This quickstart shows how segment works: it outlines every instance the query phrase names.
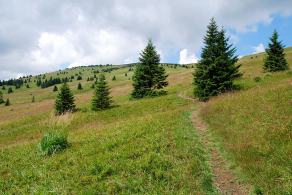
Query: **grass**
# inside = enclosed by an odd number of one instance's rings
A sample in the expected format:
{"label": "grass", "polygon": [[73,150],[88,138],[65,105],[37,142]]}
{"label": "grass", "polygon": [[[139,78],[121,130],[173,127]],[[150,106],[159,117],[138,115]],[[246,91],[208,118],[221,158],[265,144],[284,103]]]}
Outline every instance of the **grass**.
{"label": "grass", "polygon": [[64,150],[69,147],[69,144],[67,140],[67,136],[59,130],[58,131],[50,132],[46,133],[43,137],[39,144],[39,148],[41,156],[42,155],[52,155]]}
{"label": "grass", "polygon": [[245,178],[252,185],[265,194],[288,194],[292,192],[292,174],[291,170],[292,164],[292,120],[292,86],[291,84],[292,80],[291,76],[287,79],[287,72],[273,75],[261,83],[247,91],[224,95],[211,100],[203,110],[202,116],[208,123],[210,128],[229,157],[236,167],[240,169],[241,176]]}
{"label": "grass", "polygon": [[[26,104],[19,101],[6,110],[10,115],[0,125],[1,142],[0,159],[0,192],[5,193],[66,193],[79,193],[83,194],[104,193],[119,193],[123,194],[136,193],[148,193],[152,194],[169,193],[190,193],[211,194],[215,193],[212,182],[212,178],[207,161],[207,156],[191,123],[190,116],[193,105],[177,96],[179,90],[186,89],[191,84],[184,82],[192,77],[188,69],[178,68],[174,70],[169,69],[170,79],[169,94],[161,97],[138,100],[128,100],[131,89],[130,81],[121,79],[117,76],[117,81],[109,81],[114,95],[114,101],[116,106],[109,110],[94,112],[90,110],[90,99],[93,91],[84,91],[76,96],[78,106],[81,111],[63,116],[53,116],[53,101],[48,93],[53,92],[44,92],[45,99],[38,102]],[[68,133],[69,148],[50,157],[38,156],[38,144],[43,134],[57,126]],[[29,90],[42,90],[33,88]],[[119,75],[114,71],[112,74]]]}
{"label": "grass", "polygon": [[[38,157],[35,143],[17,146],[12,149],[3,150],[0,155],[2,160],[0,164],[1,175],[0,184],[2,192],[19,193],[43,193],[49,191],[55,193],[120,193],[124,194],[133,193],[188,193],[195,192],[204,194],[213,192],[212,182],[205,154],[189,119],[190,113],[185,111],[189,104],[172,93],[166,97],[127,102],[123,106],[100,112],[93,112],[77,113],[73,120],[69,121],[64,126],[69,132],[69,141],[72,145],[68,149],[49,158]],[[75,130],[69,130],[74,126]]]}
{"label": "grass", "polygon": [[[33,76],[29,89],[23,87],[10,94],[4,91],[4,99],[9,98],[12,105],[7,107],[0,106],[0,194],[45,194],[49,193],[58,194],[157,194],[216,194],[208,161],[209,155],[191,123],[190,116],[193,109],[198,109],[200,105],[182,99],[177,95],[192,96],[192,70],[181,67],[174,68],[166,66],[169,81],[168,94],[164,96],[131,101],[129,95],[132,89],[131,79],[133,71],[129,71],[129,67],[123,67],[106,74],[115,105],[112,109],[96,112],[90,110],[90,101],[93,94],[92,81],[86,81],[87,77],[92,76],[95,69],[100,71],[101,67],[83,67],[65,70],[67,74],[60,74],[60,71],[45,74],[47,79],[51,76],[69,77],[81,72],[83,80],[68,83],[74,93],[79,111],[61,116],[54,116],[54,102],[56,94],[51,87],[44,89],[36,87]],[[239,61],[244,77],[236,82],[241,86],[242,90],[214,98],[207,103],[201,114],[208,124],[211,133],[216,139],[225,155],[232,163],[238,177],[250,184],[259,192],[266,194],[288,194],[292,192],[291,185],[292,150],[291,141],[291,101],[292,97],[291,72],[286,72],[271,74],[262,72],[262,65],[264,54],[258,54],[244,57]],[[69,148],[51,156],[39,156],[38,145],[44,134],[53,129],[60,129],[68,133]],[[287,48],[287,58],[291,67],[292,57],[292,48]],[[79,82],[83,85],[83,90],[76,90]],[[32,96],[35,96],[36,102],[32,103]],[[114,75],[116,80],[112,81]]]}

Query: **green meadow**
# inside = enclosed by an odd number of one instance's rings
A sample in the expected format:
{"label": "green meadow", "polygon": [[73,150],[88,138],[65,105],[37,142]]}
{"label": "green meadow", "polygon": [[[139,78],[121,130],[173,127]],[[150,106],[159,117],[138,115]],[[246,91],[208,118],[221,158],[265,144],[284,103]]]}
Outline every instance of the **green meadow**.
{"label": "green meadow", "polygon": [[[232,170],[241,182],[252,186],[250,193],[262,192],[264,194],[292,194],[292,71],[276,73],[263,73],[262,68],[264,53],[242,57],[239,61],[243,77],[236,81],[241,86],[241,90],[220,95],[203,104],[182,98],[180,94],[192,98],[192,82],[195,65],[180,66],[172,65],[163,65],[168,75],[167,95],[159,97],[134,100],[130,98],[133,71],[130,65],[101,67],[97,66],[75,68],[44,74],[47,79],[51,77],[74,77],[73,81],[68,83],[74,94],[78,111],[60,116],[54,116],[54,104],[57,92],[53,92],[53,86],[43,89],[36,86],[36,76],[31,77],[28,89],[24,86],[19,89],[13,88],[13,93],[7,94],[7,87],[3,91],[4,99],[9,98],[12,106],[0,106],[0,194],[171,194],[217,194],[210,165],[210,152],[206,146],[192,123],[191,117],[192,111],[199,110],[201,118],[206,122],[210,134],[223,155],[228,161]],[[113,109],[95,112],[89,109],[93,93],[92,82],[86,79],[95,75],[94,71],[104,69],[114,67],[113,71],[105,73],[114,103]],[[43,156],[39,154],[39,143],[43,135],[50,131],[59,131],[68,134],[69,148],[51,156]],[[292,48],[287,48],[286,53],[287,61],[292,69]],[[79,81],[82,85],[82,90],[76,89]],[[77,75],[82,75],[82,80],[76,80]],[[31,102],[34,95],[36,102]],[[117,80],[112,80],[114,75]]]}

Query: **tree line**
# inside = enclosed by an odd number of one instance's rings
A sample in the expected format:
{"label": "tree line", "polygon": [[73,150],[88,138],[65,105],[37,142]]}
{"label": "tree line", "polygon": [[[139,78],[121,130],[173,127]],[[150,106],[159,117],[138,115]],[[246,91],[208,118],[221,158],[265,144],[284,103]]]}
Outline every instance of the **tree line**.
{"label": "tree line", "polygon": [[[207,28],[206,34],[204,38],[204,46],[202,50],[200,61],[197,63],[193,77],[194,94],[200,101],[207,101],[210,97],[219,95],[219,94],[234,90],[239,88],[234,81],[243,75],[239,71],[240,65],[237,65],[238,57],[236,54],[236,49],[233,45],[229,43],[229,39],[226,35],[224,28],[219,28],[214,18],[212,18]],[[134,99],[157,96],[167,94],[167,91],[163,89],[168,85],[167,79],[167,75],[163,66],[160,62],[160,56],[157,52],[153,43],[150,39],[147,45],[141,53],[132,78],[133,84],[133,90],[130,96]],[[264,61],[263,70],[271,72],[287,70],[289,67],[284,55],[284,45],[278,39],[278,34],[275,29],[271,38],[266,52],[267,56]],[[37,85],[46,87],[64,82],[56,100],[55,106],[57,114],[63,114],[66,112],[75,110],[74,97],[67,83],[69,81],[58,78],[54,79],[51,78],[45,82],[37,81]],[[94,94],[92,98],[92,110],[100,110],[110,108],[113,102],[110,96],[110,89],[106,81],[104,74],[100,74],[96,82],[92,87],[94,88]],[[111,66],[107,71],[103,70],[102,72],[110,72],[116,68]],[[21,81],[15,80],[10,80],[9,83],[21,83]],[[3,94],[0,94],[0,102],[4,103]],[[78,89],[82,89],[81,83],[78,83]],[[55,85],[54,91],[58,90]],[[112,80],[116,79],[115,75]]]}

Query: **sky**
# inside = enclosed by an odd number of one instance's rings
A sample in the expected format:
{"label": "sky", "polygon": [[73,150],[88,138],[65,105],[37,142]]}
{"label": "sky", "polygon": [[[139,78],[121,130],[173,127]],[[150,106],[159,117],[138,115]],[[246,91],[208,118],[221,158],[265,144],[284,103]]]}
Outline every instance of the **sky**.
{"label": "sky", "polygon": [[211,17],[215,17],[218,25],[224,27],[231,43],[237,48],[237,55],[242,56],[253,53],[263,52],[268,43],[270,36],[275,29],[279,32],[280,38],[286,46],[292,46],[292,0],[206,0],[202,1],[186,0],[90,0],[83,1],[77,0],[0,0],[0,80],[27,75],[33,75],[81,65],[102,64],[120,64],[137,62],[141,50],[145,47],[148,39],[152,39],[161,57],[161,62],[178,63],[182,64],[196,62],[200,59],[200,53],[203,46],[203,38],[208,24]]}

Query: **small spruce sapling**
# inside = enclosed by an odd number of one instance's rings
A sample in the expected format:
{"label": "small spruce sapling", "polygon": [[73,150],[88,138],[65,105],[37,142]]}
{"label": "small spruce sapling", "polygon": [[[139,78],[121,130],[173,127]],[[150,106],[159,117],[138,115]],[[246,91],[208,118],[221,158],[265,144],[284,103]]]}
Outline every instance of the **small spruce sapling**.
{"label": "small spruce sapling", "polygon": [[65,113],[67,112],[71,112],[75,111],[75,106],[76,108],[74,101],[74,97],[67,83],[64,83],[61,88],[59,94],[58,94],[56,99],[55,106],[56,114],[60,115]]}
{"label": "small spruce sapling", "polygon": [[94,93],[92,100],[92,110],[94,110],[94,111],[106,109],[110,107],[112,102],[110,95],[110,89],[107,84],[105,77],[102,73],[96,83],[96,85]]}
{"label": "small spruce sapling", "polygon": [[9,99],[8,97],[5,103],[5,106],[10,106],[11,104]]}

